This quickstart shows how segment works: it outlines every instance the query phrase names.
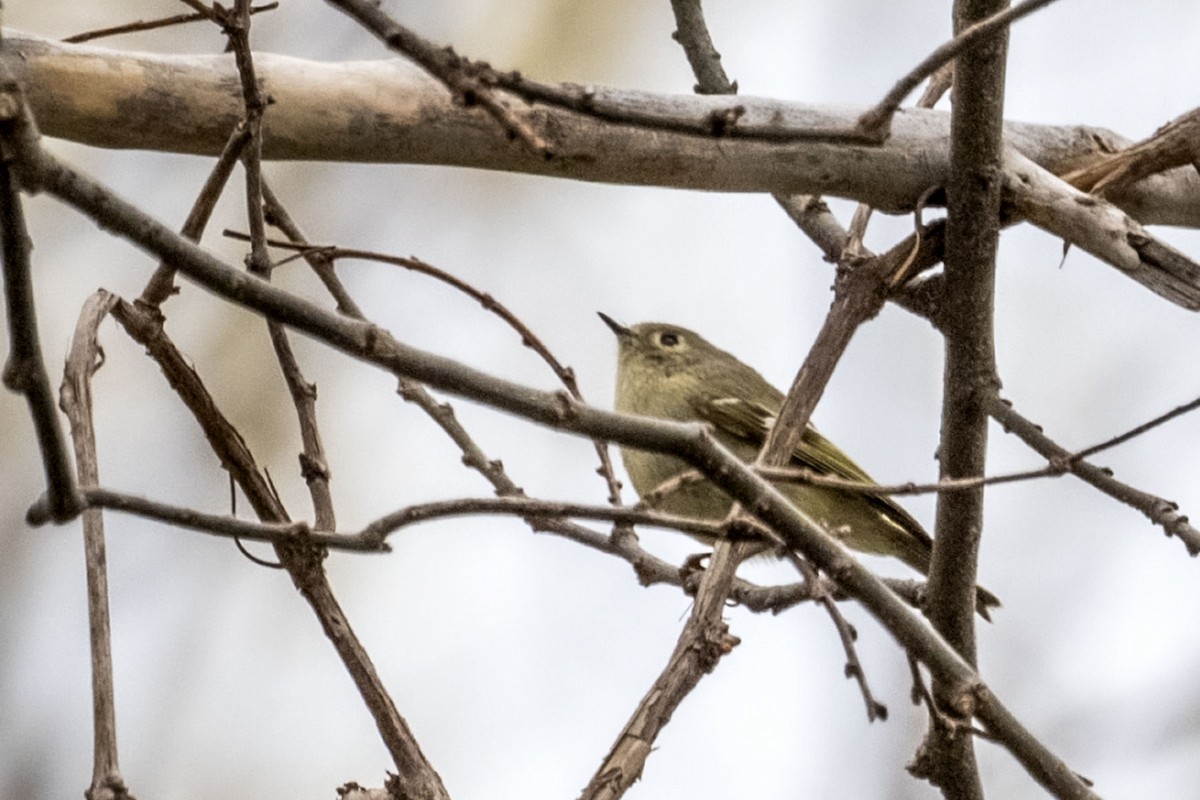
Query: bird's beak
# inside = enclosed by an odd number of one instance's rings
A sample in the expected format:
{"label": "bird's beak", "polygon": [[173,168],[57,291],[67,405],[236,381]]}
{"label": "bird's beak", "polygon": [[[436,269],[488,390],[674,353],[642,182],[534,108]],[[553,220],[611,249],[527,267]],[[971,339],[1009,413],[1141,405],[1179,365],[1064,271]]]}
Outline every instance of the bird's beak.
{"label": "bird's beak", "polygon": [[632,334],[632,330],[622,325],[607,315],[602,312],[597,312],[599,316],[610,329],[619,337],[625,337]]}

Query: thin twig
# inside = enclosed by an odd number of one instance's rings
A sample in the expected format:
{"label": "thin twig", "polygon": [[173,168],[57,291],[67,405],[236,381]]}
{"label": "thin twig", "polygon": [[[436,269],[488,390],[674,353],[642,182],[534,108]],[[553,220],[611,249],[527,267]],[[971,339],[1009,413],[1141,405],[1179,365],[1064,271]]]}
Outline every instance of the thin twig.
{"label": "thin twig", "polygon": [[[359,319],[365,319],[363,312],[338,277],[331,259],[322,252],[305,249],[302,253],[304,259],[336,302],[338,312]],[[272,189],[270,183],[264,179],[262,184],[265,221],[283,232],[291,245],[308,248],[309,242],[303,231],[290,215]],[[275,240],[267,240],[273,244]]]}
{"label": "thin twig", "polygon": [[891,120],[905,98],[924,80],[964,51],[982,40],[1005,30],[1015,21],[1055,1],[1051,0],[1026,0],[960,30],[956,36],[936,49],[900,80],[876,106],[862,115],[856,127],[864,133],[876,137],[881,143],[889,136]]}
{"label": "thin twig", "polygon": [[1070,472],[1107,495],[1141,512],[1168,535],[1178,537],[1192,557],[1200,555],[1200,532],[1189,524],[1188,517],[1180,512],[1176,503],[1134,488],[1115,479],[1110,470],[1095,465],[1081,458],[1070,458],[1071,453],[1044,434],[1041,428],[1016,411],[996,393],[984,399],[985,411],[1007,431],[1012,433],[1045,458],[1067,464]]}
{"label": "thin twig", "polygon": [[[251,138],[251,131],[244,125],[239,124],[230,135],[229,139],[214,164],[181,229],[181,235],[198,242],[234,169]],[[150,308],[160,308],[165,301],[177,291],[174,282],[174,269],[165,262],[159,265],[145,287],[138,301]]]}
{"label": "thin twig", "polygon": [[998,485],[1047,477],[1058,477],[1069,472],[1069,462],[1082,456],[1078,454],[1072,454],[1062,462],[1057,461],[1041,468],[990,476],[982,476],[944,480],[933,483],[874,484],[840,478],[806,469],[789,467],[757,467],[758,473],[775,482],[798,483],[825,487],[874,496],[902,496],[974,490],[982,486]]}
{"label": "thin twig", "polygon": [[948,62],[937,69],[930,77],[926,87],[916,105],[917,107],[930,109],[934,108],[943,96],[950,90],[953,80],[953,62]]}
{"label": "thin twig", "polygon": [[389,535],[402,528],[413,524],[455,516],[486,513],[519,516],[524,518],[545,517],[571,517],[663,527],[713,538],[722,535],[724,526],[720,523],[629,508],[554,502],[522,497],[499,497],[495,498],[470,498],[432,502],[408,507],[382,517],[370,523],[360,533],[350,536],[369,542],[383,542]]}
{"label": "thin twig", "polygon": [[[422,751],[419,743],[400,713],[331,588],[323,566],[326,550],[309,542],[275,544],[276,552],[293,582],[309,604],[359,692],[397,769],[391,779],[393,791],[399,795],[438,800],[449,796],[437,772]],[[243,91],[245,122],[252,138],[245,151],[247,214],[251,238],[251,250],[248,262],[250,277],[267,283],[271,270],[266,240],[261,167],[261,121],[268,102],[256,76],[249,40],[249,0],[236,0],[235,13],[228,18],[226,28],[235,57]],[[300,372],[281,321],[267,318],[268,330],[297,409],[304,447],[302,466],[313,502],[318,527],[333,529],[334,523],[333,505],[328,486],[328,474],[315,417],[313,390]]]}
{"label": "thin twig", "polygon": [[1190,412],[1200,407],[1200,397],[1157,417],[1105,441],[1079,451],[1071,456],[1072,461],[1083,459],[1131,440],[1177,417]]}
{"label": "thin twig", "polygon": [[[249,40],[249,0],[238,0],[235,6],[238,24],[230,26],[230,39],[242,81],[246,117],[241,126],[249,133],[249,142],[243,153],[246,172],[246,197],[247,217],[251,233],[251,251],[248,262],[251,272],[269,281],[272,271],[267,247],[261,148],[262,117],[269,103],[256,76]],[[319,430],[316,412],[316,387],[306,380],[296,359],[286,331],[281,324],[267,320],[268,333],[296,411],[303,449],[300,457],[301,473],[307,485],[314,508],[314,523],[318,530],[335,530],[336,518],[329,484],[330,474]]]}
{"label": "thin twig", "polygon": [[[112,36],[158,29],[171,26],[212,19],[212,12],[195,12],[188,14],[181,14],[149,20],[143,20],[77,34],[61,39],[65,43],[77,44]],[[252,7],[249,13],[256,14],[276,9],[280,6],[278,2],[271,2],[266,4]]]}
{"label": "thin twig", "polygon": [[820,580],[816,571],[809,562],[799,556],[793,551],[784,549],[783,553],[804,577],[804,584],[814,586],[815,600],[822,605],[830,617],[837,631],[846,657],[845,672],[846,677],[854,679],[857,683],[865,704],[868,721],[872,722],[876,720],[886,721],[888,714],[888,708],[874,696],[870,689],[865,671],[858,656],[856,646],[857,632],[841,613],[835,602],[833,594]]}
{"label": "thin twig", "polygon": [[698,116],[682,116],[677,111],[668,112],[611,101],[592,86],[552,85],[531,80],[517,72],[491,71],[487,81],[528,101],[570,111],[599,120],[655,131],[671,132],[711,139],[734,138],[773,143],[793,143],[815,141],[826,143],[856,144],[876,148],[880,143],[871,136],[856,129],[826,126],[798,127],[779,123],[774,120],[759,122],[746,122],[747,107],[740,103],[711,109]]}
{"label": "thin twig", "polygon": [[[267,240],[270,246],[297,251],[298,257],[332,263],[344,259],[366,260],[397,266],[426,275],[459,291],[477,301],[483,308],[499,317],[517,333],[523,345],[533,350],[550,368],[572,397],[582,402],[584,398],[580,389],[573,369],[561,363],[545,343],[514,313],[492,295],[477,288],[465,280],[415,257],[399,257],[373,251],[314,244],[301,244],[294,241],[273,240]],[[615,476],[611,459],[606,445],[596,441],[595,446],[601,464],[598,472],[605,481],[609,492],[609,501],[615,505],[620,505],[620,483]],[[249,239],[245,235],[234,231],[226,230],[224,235],[236,239]],[[276,268],[289,260],[285,258]]]}
{"label": "thin twig", "polygon": [[548,159],[553,156],[553,149],[540,133],[513,112],[496,97],[484,76],[491,72],[490,68],[459,56],[449,47],[440,48],[399,23],[382,11],[378,4],[365,0],[326,0],[332,5],[358,22],[393,50],[408,57],[445,85],[464,107],[480,106],[494,119],[509,138],[521,141],[532,154]]}

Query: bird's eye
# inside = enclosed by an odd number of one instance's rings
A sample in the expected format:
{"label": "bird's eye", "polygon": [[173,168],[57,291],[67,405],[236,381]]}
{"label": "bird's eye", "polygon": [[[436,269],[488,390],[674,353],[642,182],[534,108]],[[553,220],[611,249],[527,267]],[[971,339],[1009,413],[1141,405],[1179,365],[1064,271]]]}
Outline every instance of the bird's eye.
{"label": "bird's eye", "polygon": [[677,346],[680,342],[680,338],[678,334],[668,332],[660,334],[659,341],[663,347],[671,348]]}

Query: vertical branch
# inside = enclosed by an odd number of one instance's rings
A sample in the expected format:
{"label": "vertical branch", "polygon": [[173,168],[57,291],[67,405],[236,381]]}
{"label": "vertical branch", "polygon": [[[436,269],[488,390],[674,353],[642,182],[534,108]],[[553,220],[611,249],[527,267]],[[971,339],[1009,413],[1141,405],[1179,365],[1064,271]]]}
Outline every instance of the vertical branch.
{"label": "vertical branch", "polygon": [[[92,782],[86,794],[88,800],[119,800],[130,797],[119,770],[115,715],[110,615],[109,611],[103,512],[96,507],[83,512],[83,519],[92,676],[94,747]],[[97,337],[98,325],[106,318],[116,301],[116,297],[100,290],[87,300],[78,321],[66,365],[61,391],[61,405],[70,422],[80,483],[83,488],[97,487],[99,480],[91,387],[92,376],[102,363]]]}
{"label": "vertical branch", "polygon": [[4,292],[10,340],[10,354],[3,370],[3,383],[10,390],[24,395],[33,421],[45,472],[47,497],[50,514],[55,521],[64,522],[79,513],[72,470],[40,347],[31,274],[31,242],[25,226],[22,204],[5,154],[0,166],[0,256],[3,262]]}
{"label": "vertical branch", "polygon": [[[958,56],[954,77],[951,156],[945,265],[946,287],[942,316],[947,345],[940,449],[940,473],[942,480],[983,475],[986,459],[988,417],[982,401],[998,386],[993,335],[994,276],[999,231],[1001,146],[1007,31],[977,44]],[[936,535],[929,578],[929,617],[936,630],[973,666],[976,660],[974,617],[977,560],[983,522],[984,488],[938,495]],[[971,737],[962,730],[940,724],[934,716],[924,755],[916,767],[950,798],[983,798]],[[956,0],[956,31],[1004,8],[1007,0]],[[961,699],[935,684],[935,695],[952,710],[969,718],[974,709],[958,707]]]}
{"label": "vertical branch", "polygon": [[237,0],[226,27],[241,81],[245,114],[244,126],[250,136],[243,152],[246,175],[246,194],[248,222],[251,240],[250,270],[261,277],[267,278],[270,270],[265,231],[261,166],[262,117],[268,102],[256,76],[249,38],[250,14],[250,0]]}
{"label": "vertical branch", "polygon": [[[249,137],[243,154],[246,176],[246,205],[251,244],[249,267],[251,272],[266,280],[271,280],[271,266],[267,247],[264,206],[265,184],[262,173],[261,147],[262,118],[268,102],[256,77],[249,37],[251,7],[249,0],[237,0],[229,33],[242,82],[246,117],[243,125]],[[294,354],[287,332],[280,323],[268,320],[268,332],[296,411],[302,438],[301,469],[313,502],[316,530],[331,531],[337,526],[329,483],[330,475],[316,418],[316,386],[306,381]]]}
{"label": "vertical branch", "polygon": [[[396,707],[333,592],[322,564],[328,552],[322,547],[302,544],[298,546],[278,544],[275,550],[296,587],[307,600],[358,689],[397,768],[388,788],[397,796],[435,800],[449,796],[438,774],[424,755],[417,740]],[[268,102],[256,78],[249,40],[250,0],[238,0],[226,26],[241,80],[249,140],[243,155],[251,249],[248,264],[251,273],[268,282],[271,268],[265,235],[264,190],[261,168],[261,121]],[[297,409],[305,449],[301,460],[314,505],[318,528],[332,529],[335,522],[326,466],[315,417],[315,389],[303,379],[282,323],[268,319],[268,331]]]}

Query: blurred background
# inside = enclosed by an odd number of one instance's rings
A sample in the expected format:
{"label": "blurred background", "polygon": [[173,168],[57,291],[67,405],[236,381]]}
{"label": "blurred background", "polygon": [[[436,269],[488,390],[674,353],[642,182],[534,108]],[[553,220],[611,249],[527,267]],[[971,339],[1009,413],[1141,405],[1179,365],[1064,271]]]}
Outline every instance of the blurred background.
{"label": "blurred background", "polygon": [[[589,401],[609,406],[616,347],[596,310],[628,323],[657,319],[697,328],[786,388],[830,303],[831,268],[768,197],[621,187],[432,167],[270,163],[267,176],[312,240],[419,257],[489,292],[523,318],[576,373]],[[335,589],[419,741],[456,799],[576,797],[668,657],[690,603],[676,588],[641,588],[627,564],[503,519],[472,518],[414,527],[394,538],[390,556],[332,555],[327,563]],[[391,763],[349,679],[285,574],[254,566],[227,541],[110,515],[107,523],[121,771],[137,797],[328,797],[345,780],[380,786]],[[1200,629],[1195,624],[1200,566],[1142,517],[1069,478],[1001,486],[989,491],[980,578],[1006,605],[979,636],[983,675],[1019,718],[1107,797],[1192,797],[1200,780]],[[675,713],[631,798],[797,797],[926,798],[937,794],[902,770],[923,734],[925,712],[909,704],[907,664],[890,638],[857,605],[845,604],[872,687],[892,711],[888,722],[869,724],[826,614],[807,605],[775,618],[729,609],[730,628],[743,642]],[[1075,249],[1063,261],[1061,242],[1025,226],[1002,236],[996,332],[1005,395],[1069,449],[1099,442],[1200,394],[1193,351],[1200,321]],[[91,708],[80,526],[28,530],[22,517],[43,486],[31,425],[21,397],[0,395],[0,797],[79,797],[91,778]],[[1197,104],[1199,5],[1184,1],[1059,3],[1018,24],[1011,39],[1006,116],[1020,121],[1105,126],[1137,140]],[[745,94],[866,107],[949,34],[950,2],[709,0],[705,11],[726,68]],[[693,83],[666,3],[456,0],[428,3],[388,1],[384,8],[434,41],[537,77],[689,94]],[[307,377],[315,383],[342,530],[411,503],[491,493],[434,425],[395,395],[392,378],[295,338]],[[930,325],[892,306],[857,335],[814,417],[821,428],[883,482],[935,479],[942,347]],[[101,331],[108,361],[95,379],[102,484],[218,513],[228,509],[228,479],[155,368],[111,321]],[[298,468],[295,418],[260,321],[188,285],[167,307],[169,331],[267,468],[294,517],[312,514]],[[551,375],[504,325],[467,299],[424,278],[380,265],[344,264],[340,273],[368,314],[404,341],[542,389],[557,388]],[[47,197],[29,200],[42,340],[55,385],[80,305],[98,286],[132,298],[150,275],[153,261]],[[459,400],[453,404],[481,446],[533,496],[604,502],[591,445]],[[178,228],[210,167],[210,160],[49,143],[54,150]],[[1102,456],[1121,480],[1198,509],[1200,418],[1192,414]],[[319,60],[388,58],[379,43],[324,3],[284,0],[280,10],[254,18],[255,48]],[[10,3],[3,24],[52,38],[184,10],[168,0]],[[224,40],[207,25],[108,39],[101,46],[175,53],[216,53]],[[1003,750],[978,744],[985,784],[996,797],[1038,796],[1040,790]],[[235,264],[243,250],[219,236],[222,228],[244,229],[240,186],[232,185],[203,243]],[[995,429],[989,473],[1039,467],[1037,456]],[[698,547],[678,535],[645,530],[644,546],[676,563]],[[867,245],[886,248],[909,229],[908,219],[876,218]],[[794,579],[781,566],[754,562],[742,574],[762,582]],[[1157,230],[1194,257],[1200,252],[1196,231]],[[312,279],[294,267],[277,280],[319,298]],[[932,529],[932,498],[904,501]]]}

